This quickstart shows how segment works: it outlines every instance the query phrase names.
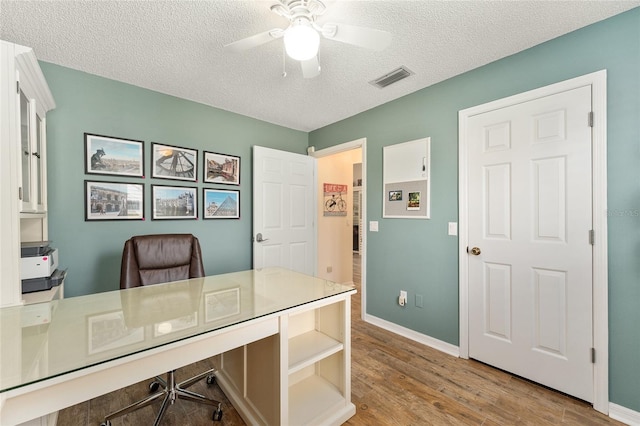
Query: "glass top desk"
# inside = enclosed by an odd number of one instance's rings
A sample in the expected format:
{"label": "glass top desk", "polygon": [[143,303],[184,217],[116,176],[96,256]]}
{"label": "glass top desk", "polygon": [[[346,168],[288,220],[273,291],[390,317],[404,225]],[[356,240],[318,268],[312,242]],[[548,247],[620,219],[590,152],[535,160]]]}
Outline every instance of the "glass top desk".
{"label": "glass top desk", "polygon": [[[279,268],[266,268],[96,294],[59,300],[41,304],[0,308],[0,425],[21,423],[183,366],[275,335],[280,335],[281,362],[287,365],[289,356],[298,357],[287,348],[310,333],[307,329],[295,336],[287,326],[289,316],[335,304],[342,306],[338,333],[331,339],[339,343],[345,361],[350,361],[350,323],[349,300],[355,288]],[[280,396],[285,399],[268,423],[289,423],[288,396],[280,390]],[[350,383],[348,377],[346,385],[339,389],[350,409]],[[281,382],[271,387],[287,387],[288,371],[280,373]],[[255,420],[261,413],[249,413],[245,420]],[[340,374],[349,376],[349,362],[345,362],[345,369]]]}

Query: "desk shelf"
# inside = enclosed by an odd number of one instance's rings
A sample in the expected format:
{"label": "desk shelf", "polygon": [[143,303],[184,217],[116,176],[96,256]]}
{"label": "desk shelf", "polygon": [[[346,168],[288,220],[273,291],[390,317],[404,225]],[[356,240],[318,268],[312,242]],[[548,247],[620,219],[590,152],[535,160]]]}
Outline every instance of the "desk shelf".
{"label": "desk shelf", "polygon": [[342,343],[318,331],[314,330],[290,339],[289,344],[289,374],[292,374],[325,358],[342,350],[344,346]]}
{"label": "desk shelf", "polygon": [[345,406],[345,399],[341,391],[329,382],[321,377],[313,375],[289,387],[289,424],[294,425],[310,425],[321,424],[327,413],[341,408]]}
{"label": "desk shelf", "polygon": [[285,380],[288,385],[288,409],[284,423],[295,425],[339,424],[345,421],[344,413],[349,411],[352,406],[350,399],[350,314],[349,299],[334,303],[330,303],[289,316],[287,325],[288,337],[288,373]]}
{"label": "desk shelf", "polygon": [[350,334],[350,298],[352,293],[346,293],[337,297],[328,299],[307,309],[296,309],[293,313],[281,315],[279,336],[252,343],[239,350],[230,351],[221,355],[218,364],[219,369],[218,382],[247,424],[286,425],[304,426],[340,425],[355,414],[355,406],[351,403]]}

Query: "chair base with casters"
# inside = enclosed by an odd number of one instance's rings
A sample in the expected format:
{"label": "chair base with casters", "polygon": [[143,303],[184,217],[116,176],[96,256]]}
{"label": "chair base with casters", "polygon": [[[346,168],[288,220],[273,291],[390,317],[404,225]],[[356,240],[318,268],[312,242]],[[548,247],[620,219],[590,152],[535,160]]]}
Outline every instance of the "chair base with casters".
{"label": "chair base with casters", "polygon": [[[216,407],[212,417],[213,421],[221,421],[223,413],[221,407],[221,403],[205,397],[205,396],[187,390],[187,388],[206,377],[207,384],[211,384],[215,383],[215,369],[211,369],[185,381],[178,383],[175,382],[175,370],[168,371],[166,381],[160,377],[156,377],[149,387],[151,393],[153,394],[148,397],[106,416],[101,426],[111,426],[111,420],[149,405],[164,397],[159,411],[154,422],[154,426],[159,425],[169,405],[174,403],[178,399],[182,399]],[[159,387],[163,388],[158,392]]]}

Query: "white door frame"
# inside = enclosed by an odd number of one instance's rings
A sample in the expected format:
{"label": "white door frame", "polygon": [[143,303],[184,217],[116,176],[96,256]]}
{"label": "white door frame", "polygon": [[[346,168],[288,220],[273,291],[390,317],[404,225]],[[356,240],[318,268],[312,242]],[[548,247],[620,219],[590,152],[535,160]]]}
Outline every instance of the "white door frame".
{"label": "white door frame", "polygon": [[[361,257],[361,317],[364,321],[366,310],[366,281],[367,235],[367,216],[366,189],[367,181],[366,176],[367,172],[366,163],[366,138],[362,138],[353,141],[344,143],[320,150],[316,152],[311,146],[308,153],[315,158],[319,158],[328,156],[359,148],[362,148],[362,187],[361,185],[362,200],[360,207],[362,222],[362,241],[363,253]],[[316,243],[319,240],[316,234]]]}
{"label": "white door frame", "polygon": [[606,69],[593,73],[459,111],[459,276],[460,337],[459,342],[460,357],[469,358],[468,341],[469,337],[468,316],[469,303],[468,296],[468,256],[467,252],[468,240],[468,148],[469,138],[467,134],[468,119],[475,115],[521,103],[557,93],[589,85],[592,87],[592,106],[593,116],[592,139],[592,180],[593,190],[592,201],[594,240],[593,255],[593,342],[596,353],[596,361],[594,365],[594,409],[608,415],[609,408],[608,389],[609,366],[608,347],[608,266],[607,223],[607,138]]}

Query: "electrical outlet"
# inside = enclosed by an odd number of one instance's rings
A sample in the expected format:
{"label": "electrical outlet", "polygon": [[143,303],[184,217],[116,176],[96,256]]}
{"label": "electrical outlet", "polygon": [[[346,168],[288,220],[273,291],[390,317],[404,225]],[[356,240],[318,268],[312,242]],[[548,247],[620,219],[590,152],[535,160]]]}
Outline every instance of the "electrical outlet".
{"label": "electrical outlet", "polygon": [[402,290],[400,291],[400,295],[398,301],[398,302],[400,306],[405,306],[407,302],[407,292]]}
{"label": "electrical outlet", "polygon": [[327,266],[326,271],[328,272],[326,273],[331,273],[332,271],[332,266]]}

